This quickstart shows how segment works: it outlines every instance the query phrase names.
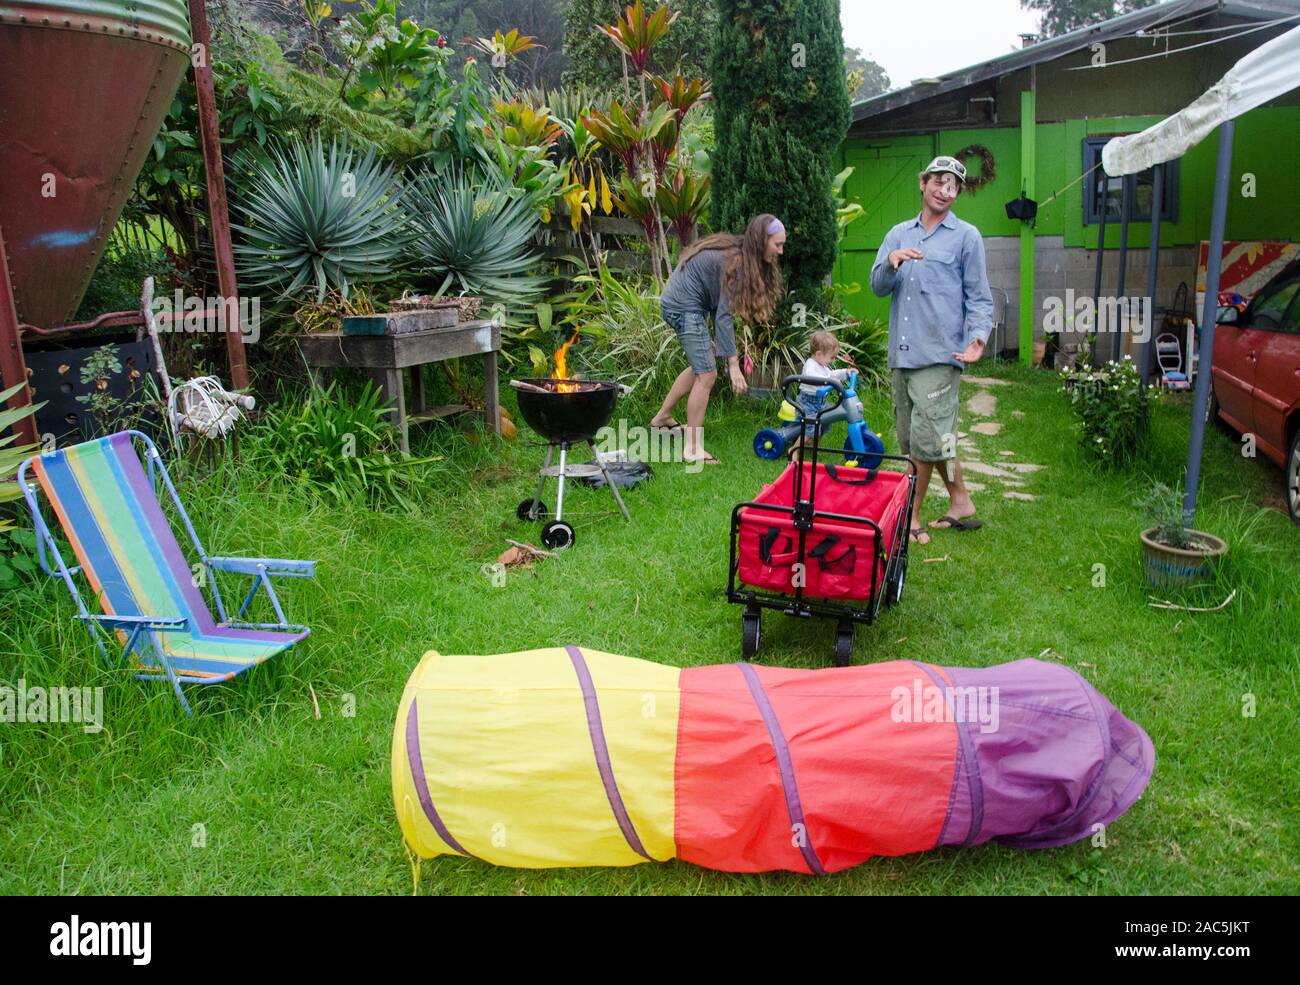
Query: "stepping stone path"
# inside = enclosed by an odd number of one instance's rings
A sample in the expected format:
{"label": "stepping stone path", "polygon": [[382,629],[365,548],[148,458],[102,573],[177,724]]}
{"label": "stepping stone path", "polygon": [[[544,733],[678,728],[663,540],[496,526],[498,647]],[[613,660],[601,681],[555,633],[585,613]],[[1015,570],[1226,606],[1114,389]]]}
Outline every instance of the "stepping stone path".
{"label": "stepping stone path", "polygon": [[995,386],[1010,385],[1010,381],[988,377],[968,376],[963,376],[962,381],[973,385],[982,386]]}
{"label": "stepping stone path", "polygon": [[[932,483],[930,489],[930,494],[936,495],[942,498],[949,498],[949,494],[941,480]],[[972,493],[977,493],[985,491],[988,487],[982,483],[970,480],[967,480],[965,484],[968,491]]]}
{"label": "stepping stone path", "polygon": [[1038,471],[1046,467],[1045,466],[1031,463],[1013,462],[1004,462],[1003,466],[1016,472],[1021,473],[1030,473]]}
{"label": "stepping stone path", "polygon": [[996,397],[987,390],[981,390],[973,395],[967,402],[967,408],[970,413],[979,416],[992,416],[996,409]]}
{"label": "stepping stone path", "polygon": [[972,431],[979,434],[990,436],[995,436],[1000,432],[1002,425],[1000,422],[990,421],[992,422],[981,422],[972,426]]}
{"label": "stepping stone path", "polygon": [[1008,457],[1012,457],[1016,454],[1012,451],[1008,450],[1003,450],[999,452],[999,456]]}
{"label": "stepping stone path", "polygon": [[1003,498],[1026,501],[1033,501],[1037,498],[1034,495],[1026,493],[1013,491],[1008,491],[1003,493]]}
{"label": "stepping stone path", "polygon": [[974,460],[962,460],[961,465],[963,471],[989,476],[1005,480],[1018,480],[1018,475],[1014,472],[1009,472],[997,466],[985,464]]}

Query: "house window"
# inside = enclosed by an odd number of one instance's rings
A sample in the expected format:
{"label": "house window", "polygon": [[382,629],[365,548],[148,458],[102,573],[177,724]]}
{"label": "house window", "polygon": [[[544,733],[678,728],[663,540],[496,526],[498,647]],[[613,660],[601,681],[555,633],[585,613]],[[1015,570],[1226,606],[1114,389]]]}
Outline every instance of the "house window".
{"label": "house window", "polygon": [[[1084,180],[1084,221],[1087,226],[1099,222],[1103,182],[1106,186],[1105,196],[1107,224],[1121,221],[1121,206],[1125,182],[1129,184],[1129,211],[1128,218],[1130,222],[1151,222],[1154,185],[1154,168],[1123,177],[1112,178],[1105,175],[1103,169],[1099,167]],[[1177,212],[1179,161],[1175,160],[1155,166],[1164,170],[1160,216],[1162,221],[1177,222]],[[1111,137],[1087,137],[1083,145],[1083,166],[1085,173],[1100,164],[1102,149]]]}

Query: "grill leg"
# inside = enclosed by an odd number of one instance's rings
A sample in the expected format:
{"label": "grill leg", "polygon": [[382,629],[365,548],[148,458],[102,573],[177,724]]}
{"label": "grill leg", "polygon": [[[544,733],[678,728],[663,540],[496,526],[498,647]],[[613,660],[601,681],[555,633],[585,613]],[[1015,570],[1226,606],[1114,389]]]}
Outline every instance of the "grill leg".
{"label": "grill leg", "polygon": [[[539,473],[538,483],[534,498],[534,503],[540,503],[542,494],[544,490],[545,474]],[[553,445],[548,444],[544,463],[543,470],[549,467],[552,460],[554,449]]]}
{"label": "grill leg", "polygon": [[561,443],[560,448],[559,470],[556,514],[555,519],[558,521],[562,519],[563,496],[566,462],[567,443]]}
{"label": "grill leg", "polygon": [[624,519],[630,521],[630,517],[621,496],[596,448],[594,440],[588,438],[588,443],[591,449],[594,459],[601,471],[609,489],[611,490]]}

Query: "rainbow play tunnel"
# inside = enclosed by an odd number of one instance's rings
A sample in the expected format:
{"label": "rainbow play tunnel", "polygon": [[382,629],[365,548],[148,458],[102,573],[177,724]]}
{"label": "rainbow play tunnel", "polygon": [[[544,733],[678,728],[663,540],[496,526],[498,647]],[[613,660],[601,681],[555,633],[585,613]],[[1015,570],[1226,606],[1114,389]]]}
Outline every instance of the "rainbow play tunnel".
{"label": "rainbow play tunnel", "polygon": [[813,671],[732,664],[681,669],[571,646],[492,656],[425,656],[410,678],[399,708],[392,759],[394,801],[405,840],[420,857],[459,853],[509,867],[624,865],[675,858],[726,871],[834,872],[876,855],[895,855],[996,838],[1021,847],[1049,847],[1079,840],[1118,817],[1139,798],[1155,766],[1151,740],[1074,671],[1030,659],[983,669],[943,668],[908,661]]}

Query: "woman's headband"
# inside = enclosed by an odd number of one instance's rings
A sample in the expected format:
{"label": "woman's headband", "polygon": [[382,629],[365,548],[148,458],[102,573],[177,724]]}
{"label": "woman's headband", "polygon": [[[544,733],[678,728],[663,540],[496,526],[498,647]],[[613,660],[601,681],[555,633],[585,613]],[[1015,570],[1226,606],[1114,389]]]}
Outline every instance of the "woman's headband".
{"label": "woman's headband", "polygon": [[779,218],[774,217],[769,223],[766,230],[766,235],[771,236],[776,235],[785,231],[785,227]]}

